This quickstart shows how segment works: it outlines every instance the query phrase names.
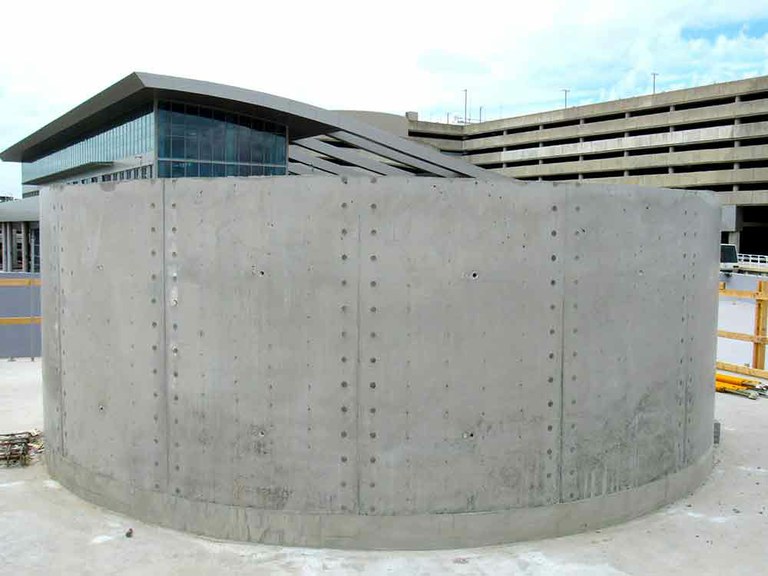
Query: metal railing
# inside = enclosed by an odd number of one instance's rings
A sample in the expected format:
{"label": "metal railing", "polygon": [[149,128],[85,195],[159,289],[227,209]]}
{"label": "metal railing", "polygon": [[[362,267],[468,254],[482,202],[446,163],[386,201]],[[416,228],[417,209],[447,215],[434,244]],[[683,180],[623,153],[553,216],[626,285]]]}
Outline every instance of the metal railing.
{"label": "metal railing", "polygon": [[746,254],[738,253],[738,262],[741,264],[750,264],[750,265],[768,269],[768,256],[764,255],[750,254]]}

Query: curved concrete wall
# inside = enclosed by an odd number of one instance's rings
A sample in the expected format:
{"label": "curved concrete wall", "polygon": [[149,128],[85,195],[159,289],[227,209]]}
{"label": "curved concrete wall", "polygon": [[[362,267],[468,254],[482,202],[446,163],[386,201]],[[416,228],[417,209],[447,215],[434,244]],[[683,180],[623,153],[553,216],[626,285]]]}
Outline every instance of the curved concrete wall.
{"label": "curved concrete wall", "polygon": [[711,468],[719,206],[710,193],[609,186],[432,179],[286,178],[148,181],[49,189],[43,194],[45,407],[48,463],[52,476],[87,499],[152,522],[217,537],[296,545],[372,548],[424,548],[477,545],[563,534],[630,518],[692,491]]}

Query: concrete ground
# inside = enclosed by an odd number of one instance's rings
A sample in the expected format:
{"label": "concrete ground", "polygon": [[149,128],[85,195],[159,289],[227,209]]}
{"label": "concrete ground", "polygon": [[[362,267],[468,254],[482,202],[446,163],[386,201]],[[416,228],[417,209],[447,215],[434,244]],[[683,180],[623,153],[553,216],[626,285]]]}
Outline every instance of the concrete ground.
{"label": "concrete ground", "polygon": [[[145,524],[88,503],[76,497],[49,478],[42,463],[25,468],[0,468],[0,574],[29,575],[181,574],[186,575],[223,574],[301,575],[320,574],[422,575],[445,574],[468,575],[473,574],[535,576],[712,575],[768,574],[768,449],[764,448],[768,431],[768,399],[753,401],[740,397],[717,394],[716,414],[723,426],[722,444],[716,451],[716,468],[707,483],[692,495],[660,511],[619,526],[563,538],[476,549],[421,552],[355,552],[288,548],[215,541]],[[0,430],[18,431],[42,425],[40,362],[0,360]],[[133,538],[124,537],[127,529],[133,528]]]}
{"label": "concrete ground", "polygon": [[43,417],[41,375],[41,359],[30,360],[29,358],[12,360],[0,359],[0,433],[18,432],[34,428],[42,430],[43,426]]}

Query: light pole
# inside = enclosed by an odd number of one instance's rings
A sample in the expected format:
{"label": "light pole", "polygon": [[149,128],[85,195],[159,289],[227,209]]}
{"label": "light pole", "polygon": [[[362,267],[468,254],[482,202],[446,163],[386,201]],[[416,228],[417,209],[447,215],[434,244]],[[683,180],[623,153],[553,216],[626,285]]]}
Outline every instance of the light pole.
{"label": "light pole", "polygon": [[653,72],[651,73],[652,77],[652,83],[653,87],[652,90],[652,94],[655,95],[656,87],[656,78],[659,74],[655,72]]}
{"label": "light pole", "polygon": [[571,91],[568,89],[562,89],[562,91],[564,94],[564,108],[567,108],[568,97],[568,93]]}
{"label": "light pole", "polygon": [[466,126],[467,122],[467,110],[468,94],[468,90],[464,89],[464,123]]}

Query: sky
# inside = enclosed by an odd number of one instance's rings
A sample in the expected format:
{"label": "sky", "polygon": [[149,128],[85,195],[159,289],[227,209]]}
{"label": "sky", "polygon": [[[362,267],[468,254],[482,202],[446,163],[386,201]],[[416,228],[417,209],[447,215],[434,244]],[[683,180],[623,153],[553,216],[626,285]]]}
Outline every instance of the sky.
{"label": "sky", "polygon": [[[134,0],[129,4],[86,0],[38,0],[34,2],[8,2],[3,6],[0,37],[0,151],[11,145],[135,70],[219,82],[279,95],[326,108],[374,110],[400,114],[417,110],[421,119],[444,122],[464,115],[464,89],[468,94],[470,119],[492,119],[563,107],[564,89],[568,89],[568,106],[651,93],[653,72],[658,92],[768,74],[768,3],[754,0],[552,0],[456,3],[446,0],[368,2],[343,0],[262,2],[219,0],[212,2]],[[0,163],[0,195],[21,196],[19,164]]]}

